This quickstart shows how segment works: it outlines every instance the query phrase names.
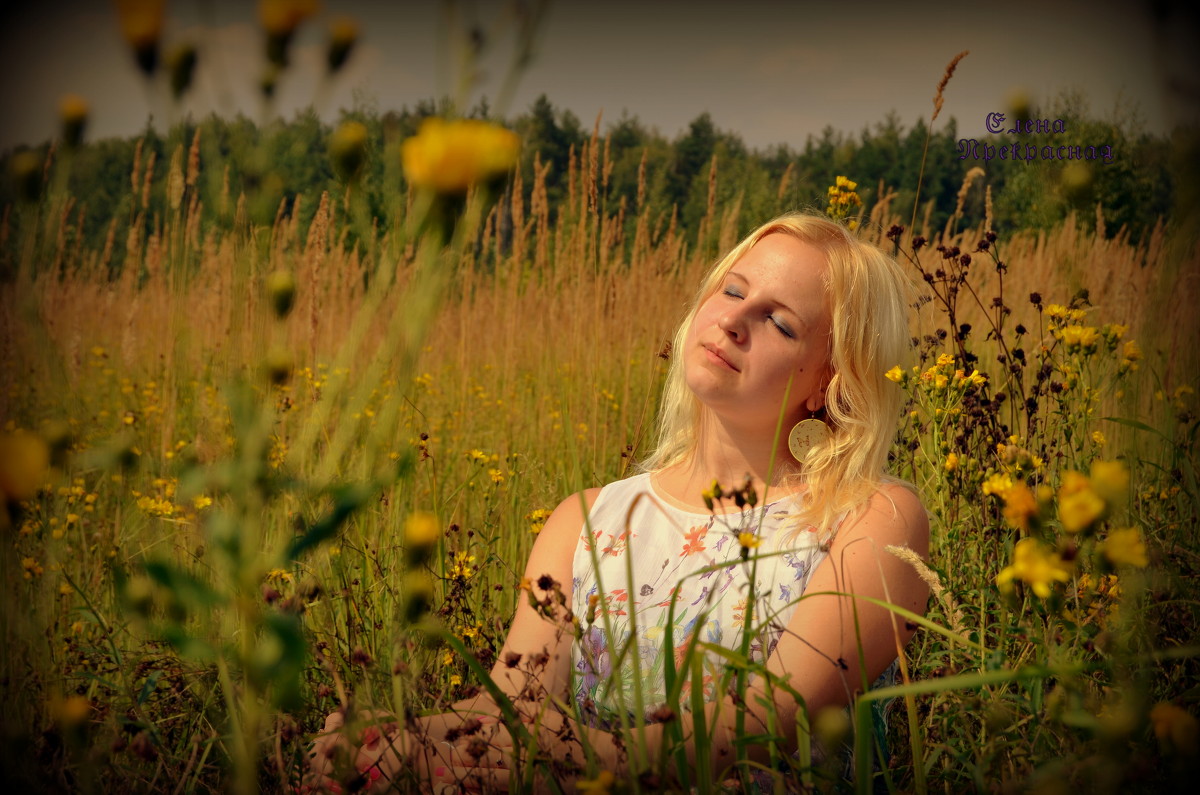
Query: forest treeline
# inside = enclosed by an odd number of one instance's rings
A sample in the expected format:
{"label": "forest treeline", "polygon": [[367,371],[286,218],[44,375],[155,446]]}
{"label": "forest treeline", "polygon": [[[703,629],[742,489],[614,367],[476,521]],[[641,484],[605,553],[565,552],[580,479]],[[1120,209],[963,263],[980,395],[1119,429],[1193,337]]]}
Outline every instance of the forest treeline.
{"label": "forest treeline", "polygon": [[[561,206],[585,142],[597,134],[601,156],[599,203],[612,216],[624,205],[628,219],[647,209],[686,234],[697,230],[712,193],[718,207],[740,202],[739,221],[748,226],[786,209],[824,208],[825,190],[839,174],[855,179],[867,207],[890,192],[895,212],[910,216],[924,159],[917,222],[937,231],[954,210],[967,171],[978,166],[986,173],[964,197],[965,219],[978,223],[985,215],[985,185],[992,188],[992,226],[999,230],[1050,228],[1073,211],[1090,223],[1099,205],[1108,235],[1126,233],[1136,242],[1171,211],[1175,190],[1172,140],[1142,132],[1134,119],[1100,121],[1089,116],[1080,97],[1061,96],[1048,111],[1016,110],[1009,117],[1046,120],[1027,131],[970,138],[951,117],[928,137],[926,120],[906,126],[895,112],[855,134],[827,128],[808,137],[801,149],[782,144],[761,149],[748,147],[737,132],[719,129],[705,112],[672,140],[628,114],[592,125],[541,96],[522,114],[503,121],[522,136],[521,183],[527,199],[537,183],[534,160],[539,164],[551,213]],[[69,152],[58,146],[46,175],[67,164],[66,189],[76,200],[64,221],[64,233],[88,248],[113,247],[111,262],[120,264],[123,241],[111,235],[116,218],[153,225],[169,201],[164,185],[173,161],[179,170],[198,140],[199,167],[197,191],[206,229],[232,229],[240,199],[244,221],[263,225],[295,210],[307,224],[321,192],[345,193],[328,153],[333,128],[310,111],[262,128],[244,116],[181,122],[163,135],[148,125],[142,135],[88,142]],[[396,111],[344,110],[342,120],[359,120],[368,130],[368,159],[356,185],[375,216],[387,218],[404,179],[400,163],[400,142],[416,131],[422,119],[446,110],[432,100]],[[1089,153],[1088,147],[1110,147],[1110,159],[981,159],[986,152],[1017,143],[1023,151]],[[4,180],[0,201],[10,209],[33,199],[29,176],[13,178],[14,151],[3,153]],[[489,117],[485,101],[468,115]],[[51,143],[33,149],[44,157]]]}

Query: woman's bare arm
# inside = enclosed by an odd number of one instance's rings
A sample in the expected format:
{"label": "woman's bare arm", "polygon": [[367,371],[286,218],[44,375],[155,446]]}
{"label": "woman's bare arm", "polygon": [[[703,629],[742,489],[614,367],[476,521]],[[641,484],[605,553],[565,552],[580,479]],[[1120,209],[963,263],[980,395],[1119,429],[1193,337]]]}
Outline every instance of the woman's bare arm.
{"label": "woman's bare arm", "polygon": [[[539,534],[526,565],[523,586],[529,588],[529,593],[536,602],[556,605],[559,593],[566,604],[551,609],[549,615],[534,607],[524,593],[520,597],[512,624],[491,673],[492,678],[511,699],[527,695],[530,674],[538,675],[540,687],[546,692],[558,695],[565,692],[569,679],[571,645],[573,640],[568,614],[572,596],[572,570],[574,555],[585,519],[601,489],[595,488],[567,498],[554,511]],[[558,595],[541,587],[552,583],[557,585]],[[544,654],[545,662],[539,664]]]}
{"label": "woman's bare arm", "polygon": [[[536,539],[525,569],[525,575],[513,622],[490,675],[503,693],[514,702],[534,702],[537,708],[546,694],[563,695],[569,680],[571,640],[568,611],[571,603],[573,556],[586,517],[599,492],[597,487],[565,499],[551,515]],[[463,765],[461,754],[455,756],[444,738],[472,725],[473,720],[493,723],[501,711],[485,689],[476,696],[454,703],[446,712],[417,718],[410,731],[399,732],[393,718],[381,712],[365,718],[394,731],[364,730],[360,746],[349,750],[358,771],[363,771],[378,790],[386,787],[388,781],[406,768],[406,758],[426,777],[441,766]],[[345,717],[338,712],[327,719],[324,736],[318,739],[313,754],[314,779],[328,783],[332,765],[329,760],[337,746],[348,744],[342,735]],[[530,598],[540,604],[548,608],[534,607]]]}

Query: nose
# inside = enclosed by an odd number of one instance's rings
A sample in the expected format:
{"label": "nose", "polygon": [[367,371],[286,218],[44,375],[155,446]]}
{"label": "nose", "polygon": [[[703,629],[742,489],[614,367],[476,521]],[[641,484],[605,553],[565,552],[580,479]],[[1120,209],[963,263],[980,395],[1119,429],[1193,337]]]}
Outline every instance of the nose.
{"label": "nose", "polygon": [[718,327],[736,341],[740,341],[744,339],[745,331],[742,315],[734,309],[730,309],[718,318]]}

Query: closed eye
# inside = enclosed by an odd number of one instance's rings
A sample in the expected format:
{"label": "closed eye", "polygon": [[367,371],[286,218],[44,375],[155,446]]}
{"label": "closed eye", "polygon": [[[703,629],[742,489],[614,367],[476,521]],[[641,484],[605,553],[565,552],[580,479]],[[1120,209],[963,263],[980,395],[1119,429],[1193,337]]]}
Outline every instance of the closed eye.
{"label": "closed eye", "polygon": [[794,338],[793,334],[787,326],[772,315],[767,317],[783,335],[789,338]]}
{"label": "closed eye", "polygon": [[[794,338],[794,335],[788,326],[773,315],[767,315],[767,319],[785,336],[789,338]],[[722,294],[728,297],[739,300],[745,298],[734,286],[728,286],[722,289]]]}

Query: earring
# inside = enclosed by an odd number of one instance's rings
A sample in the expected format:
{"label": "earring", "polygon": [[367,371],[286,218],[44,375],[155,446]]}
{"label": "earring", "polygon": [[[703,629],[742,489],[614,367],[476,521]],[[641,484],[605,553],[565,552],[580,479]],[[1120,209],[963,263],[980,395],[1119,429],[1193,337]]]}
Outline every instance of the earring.
{"label": "earring", "polygon": [[788,437],[789,451],[798,462],[803,463],[811,449],[828,441],[831,435],[828,426],[819,419],[810,418],[801,421],[794,425]]}

